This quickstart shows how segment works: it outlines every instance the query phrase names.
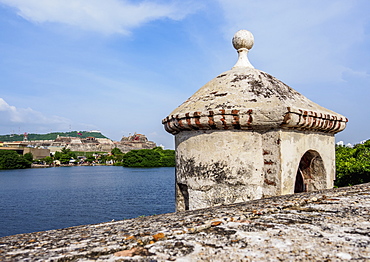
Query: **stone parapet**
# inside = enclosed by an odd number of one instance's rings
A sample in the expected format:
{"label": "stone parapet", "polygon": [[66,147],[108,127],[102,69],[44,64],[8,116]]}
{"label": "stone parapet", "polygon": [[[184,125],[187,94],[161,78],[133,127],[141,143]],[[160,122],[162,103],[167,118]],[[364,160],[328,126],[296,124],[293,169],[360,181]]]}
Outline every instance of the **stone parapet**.
{"label": "stone parapet", "polygon": [[357,186],[275,197],[241,203],[191,211],[182,212],[90,225],[26,234],[22,234],[0,238],[0,261],[7,261],[347,261],[351,260],[370,261],[370,183]]}

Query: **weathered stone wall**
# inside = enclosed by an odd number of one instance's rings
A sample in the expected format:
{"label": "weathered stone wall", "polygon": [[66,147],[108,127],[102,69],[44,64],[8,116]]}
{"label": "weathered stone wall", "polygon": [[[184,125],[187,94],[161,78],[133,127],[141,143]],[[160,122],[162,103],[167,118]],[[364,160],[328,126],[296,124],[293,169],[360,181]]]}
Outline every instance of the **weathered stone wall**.
{"label": "weathered stone wall", "polygon": [[280,161],[281,163],[281,158],[280,141],[281,143],[280,133],[274,130],[272,131],[268,131],[263,133],[262,138],[262,146],[260,154],[262,155],[263,159],[263,193],[262,197],[269,197],[279,195],[281,194],[281,178],[282,180]]}
{"label": "weathered stone wall", "polygon": [[50,231],[16,235],[0,238],[0,261],[202,261],[370,261],[370,183],[357,186],[275,197],[236,204],[191,211],[181,212],[93,225],[87,225]]}
{"label": "weathered stone wall", "polygon": [[48,149],[44,149],[25,147],[1,147],[0,150],[10,150],[15,151],[19,154],[23,154],[30,153],[33,155],[33,159],[40,159],[50,156],[50,150]]}
{"label": "weathered stone wall", "polygon": [[33,155],[33,159],[41,159],[50,156],[50,150],[48,149],[31,148],[29,148],[25,147],[23,151],[23,154],[30,153]]}
{"label": "weathered stone wall", "polygon": [[[220,204],[227,204],[248,201],[248,200],[261,198],[263,193],[262,188],[263,158],[261,150],[262,146],[261,134],[257,132],[250,132],[235,130],[200,130],[202,131],[182,132],[176,135],[175,143],[176,145],[176,176],[178,189],[188,190],[182,194],[189,196],[188,203],[188,207],[183,206],[179,203],[176,210],[203,208]],[[256,156],[255,152],[261,152]],[[213,152],[208,154],[204,152]]]}
{"label": "weathered stone wall", "polygon": [[114,148],[114,144],[98,144],[90,143],[92,144],[86,143],[82,144],[74,143],[75,144],[70,144],[66,145],[66,148],[71,150],[72,151],[91,152],[109,152]]}
{"label": "weathered stone wall", "polygon": [[311,172],[313,176],[318,176],[312,178],[315,188],[309,191],[321,189],[330,188],[334,187],[335,171],[335,141],[334,134],[330,134],[317,132],[306,132],[290,130],[282,130],[278,133],[280,134],[281,152],[281,171],[284,175],[281,181],[281,188],[282,186],[281,194],[289,194],[294,193],[294,183],[296,180],[296,174],[299,163],[303,155],[308,151],[314,151],[322,157],[324,169],[316,172]]}
{"label": "weathered stone wall", "polygon": [[145,149],[151,149],[157,147],[156,143],[155,143],[151,141],[142,142],[138,141],[140,142],[133,141],[135,142],[130,141],[126,141],[122,142],[123,141],[115,143],[115,146],[120,149],[123,153],[126,153],[132,150]]}
{"label": "weathered stone wall", "polygon": [[281,129],[266,131],[238,130],[211,130],[183,131],[175,135],[176,155],[176,173],[177,207],[178,211],[209,207],[220,204],[228,204],[242,202],[259,198],[294,193],[297,172],[300,167],[300,161],[306,152],[311,152],[313,158],[307,160],[309,166],[305,170],[301,170],[305,181],[306,191],[311,191],[332,188],[335,175],[335,151],[334,134],[328,134],[320,132],[287,130]]}
{"label": "weathered stone wall", "polygon": [[33,141],[26,141],[21,143],[25,148],[28,144],[34,147],[45,147],[50,148],[51,152],[59,151],[65,147],[71,151],[92,152],[109,152],[116,147],[120,149],[123,153],[127,153],[131,150],[140,149],[151,149],[157,146],[154,142],[148,140],[145,135],[139,135],[139,140],[132,139],[129,141],[114,142],[110,139],[98,138],[88,138],[84,139],[77,137],[59,137],[55,140]]}

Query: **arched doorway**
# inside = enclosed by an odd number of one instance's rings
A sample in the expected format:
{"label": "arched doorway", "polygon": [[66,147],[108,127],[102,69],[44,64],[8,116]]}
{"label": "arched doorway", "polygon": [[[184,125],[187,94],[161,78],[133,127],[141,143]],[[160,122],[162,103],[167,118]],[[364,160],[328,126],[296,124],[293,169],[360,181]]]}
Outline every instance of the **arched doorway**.
{"label": "arched doorway", "polygon": [[323,161],[319,153],[313,150],[308,150],[302,157],[299,163],[298,169],[297,169],[295,182],[294,193],[314,191],[326,188],[326,173]]}

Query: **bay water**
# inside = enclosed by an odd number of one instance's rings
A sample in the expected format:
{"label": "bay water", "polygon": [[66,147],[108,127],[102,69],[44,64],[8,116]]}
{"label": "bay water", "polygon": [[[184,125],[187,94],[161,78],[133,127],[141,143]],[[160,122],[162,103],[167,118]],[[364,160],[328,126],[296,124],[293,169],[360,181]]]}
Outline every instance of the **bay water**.
{"label": "bay water", "polygon": [[175,208],[175,168],[128,168],[112,166],[74,166],[70,167],[38,168],[15,170],[0,170],[0,237],[10,235],[63,228],[79,225],[92,224],[116,220],[174,212]]}

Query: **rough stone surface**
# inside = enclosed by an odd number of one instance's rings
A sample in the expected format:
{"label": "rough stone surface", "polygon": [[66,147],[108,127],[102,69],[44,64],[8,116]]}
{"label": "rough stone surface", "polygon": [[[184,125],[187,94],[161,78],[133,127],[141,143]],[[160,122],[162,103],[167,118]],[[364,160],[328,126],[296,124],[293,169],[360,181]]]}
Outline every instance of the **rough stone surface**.
{"label": "rough stone surface", "polygon": [[166,130],[173,134],[183,131],[191,130],[228,129],[248,130],[253,129],[285,128],[303,130],[310,130],[334,133],[339,132],[345,128],[347,119],[343,116],[320,106],[269,74],[254,68],[246,67],[238,67],[221,74],[202,87],[193,95],[177,108],[166,118],[162,121]]}
{"label": "rough stone surface", "polygon": [[179,186],[181,190],[177,195],[188,195],[184,197],[185,205],[180,202],[177,203],[177,211],[209,207],[220,204],[228,204],[262,198],[264,185],[263,178],[263,158],[261,134],[257,132],[244,132],[236,130],[224,131],[205,131],[183,132],[176,135],[175,146],[176,144],[176,182]]}
{"label": "rough stone surface", "polygon": [[127,220],[75,227],[49,231],[17,235],[0,238],[0,261],[351,261],[370,261],[370,183],[357,186],[275,197],[236,204]]}

